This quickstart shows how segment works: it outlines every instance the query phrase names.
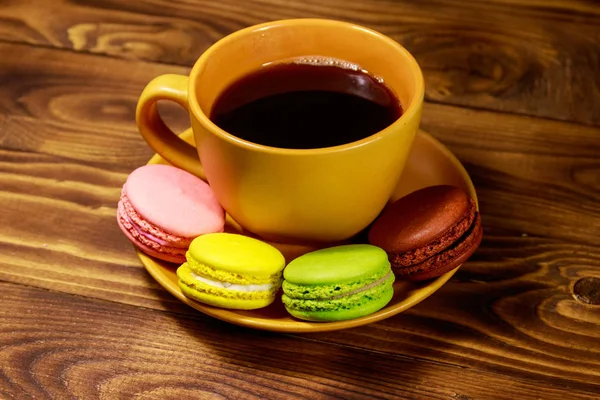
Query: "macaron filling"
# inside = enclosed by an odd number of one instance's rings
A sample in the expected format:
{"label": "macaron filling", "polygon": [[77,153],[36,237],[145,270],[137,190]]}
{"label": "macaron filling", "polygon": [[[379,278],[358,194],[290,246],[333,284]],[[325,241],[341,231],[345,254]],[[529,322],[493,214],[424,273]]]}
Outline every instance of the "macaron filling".
{"label": "macaron filling", "polygon": [[273,289],[274,285],[273,283],[257,284],[246,284],[246,285],[214,280],[205,277],[197,274],[192,271],[190,274],[194,279],[199,281],[203,283],[216,288],[236,291],[247,292],[254,292],[269,291]]}
{"label": "macaron filling", "polygon": [[[382,278],[363,287],[347,293],[346,294],[342,294],[329,298],[330,300],[334,300],[357,294],[363,292],[380,285],[382,284],[390,278],[392,274],[391,270]],[[321,300],[329,300],[326,298],[322,299],[318,299]]]}
{"label": "macaron filling", "polygon": [[170,246],[187,249],[194,237],[185,237],[172,234],[164,230],[157,226],[152,225],[143,219],[136,211],[130,201],[128,196],[123,189],[119,203],[122,207],[121,210],[121,214],[127,218],[137,230],[148,234],[149,236],[143,235],[149,239],[152,237],[156,238],[160,238]]}
{"label": "macaron filling", "polygon": [[382,283],[388,276],[391,270],[382,270],[363,279],[349,282],[339,282],[334,284],[316,285],[311,286],[295,284],[287,280],[284,281],[282,286],[286,295],[291,298],[306,299],[329,299],[340,298],[366,290],[367,287],[372,287]]}
{"label": "macaron filling", "polygon": [[333,298],[323,299],[306,299],[292,298],[284,293],[282,296],[282,300],[285,306],[292,310],[316,312],[340,310],[348,310],[362,306],[386,295],[389,291],[393,291],[394,275],[388,272],[385,277],[375,285],[363,288],[355,293]]}
{"label": "macaron filling", "polygon": [[199,236],[193,240],[186,255],[186,261],[177,269],[178,285],[184,295],[198,302],[221,308],[232,309],[250,310],[265,307],[274,301],[281,285],[283,270],[285,266],[285,258],[278,249],[262,241],[243,235],[228,233],[212,233]]}
{"label": "macaron filling", "polygon": [[203,277],[208,277],[216,281],[227,282],[233,284],[239,284],[243,285],[252,284],[262,284],[282,281],[281,280],[281,272],[272,275],[258,276],[248,274],[244,275],[222,270],[218,270],[207,265],[197,261],[188,254],[187,259],[187,263],[192,271],[196,274]]}
{"label": "macaron filling", "polygon": [[473,225],[476,218],[479,214],[476,209],[476,205],[474,199],[469,199],[469,208],[464,218],[449,228],[437,238],[425,246],[410,250],[405,252],[393,253],[388,253],[393,268],[407,267],[421,263],[425,260],[441,252],[450,247],[466,233]]}
{"label": "macaron filling", "polygon": [[470,227],[468,231],[451,246],[439,253],[419,263],[407,267],[399,268],[395,271],[400,275],[407,275],[409,276],[418,274],[419,280],[427,279],[435,274],[431,275],[422,273],[431,269],[437,273],[454,269],[457,265],[456,259],[461,262],[471,256],[480,244],[482,237],[481,219],[478,213],[474,222]]}
{"label": "macaron filling", "polygon": [[140,244],[139,246],[146,246],[159,254],[163,254],[184,259],[186,250],[185,248],[174,246],[170,243],[161,239],[154,237],[154,236],[143,231],[141,227],[125,213],[120,202],[118,205],[117,215],[119,226],[129,234],[133,239],[137,240]]}
{"label": "macaron filling", "polygon": [[284,270],[283,292],[282,301],[286,309],[292,316],[302,320],[315,321],[339,321],[364,317],[378,311],[391,301],[394,293],[393,285],[395,278],[390,266],[387,253],[379,247],[367,244],[349,244],[326,248],[307,253],[291,261]]}
{"label": "macaron filling", "polygon": [[[156,243],[162,246],[167,246],[181,248],[185,250],[187,249],[185,247],[173,246],[173,243],[171,243],[166,240],[162,239],[147,232],[143,231],[141,227],[125,213],[123,208],[120,204],[118,207],[118,213],[119,217],[123,220],[122,222],[129,224],[138,234],[152,243]],[[130,231],[135,237],[135,234]]]}
{"label": "macaron filling", "polygon": [[[230,282],[214,280],[214,277],[207,277],[200,275],[190,268],[189,263],[185,263],[177,269],[176,273],[178,277],[180,286],[185,286],[188,294],[192,294],[193,298],[197,297],[196,294],[202,295],[215,296],[225,299],[246,299],[250,300],[267,299],[273,298],[279,286],[277,281],[277,287],[273,281],[268,289],[266,284],[255,285],[253,284],[230,284]],[[258,290],[260,286],[265,288],[265,290]],[[247,286],[246,290],[242,290],[244,286]],[[204,279],[198,279],[199,277]]]}

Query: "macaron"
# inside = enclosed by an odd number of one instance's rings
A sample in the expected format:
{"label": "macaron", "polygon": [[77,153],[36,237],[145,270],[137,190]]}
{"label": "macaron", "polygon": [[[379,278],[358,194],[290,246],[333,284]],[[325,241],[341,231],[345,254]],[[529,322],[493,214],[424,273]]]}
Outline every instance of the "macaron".
{"label": "macaron", "polygon": [[201,236],[193,240],[186,255],[187,261],[177,269],[178,284],[184,295],[199,302],[222,308],[247,310],[261,308],[269,305],[274,301],[277,293],[281,286],[282,272],[285,266],[285,259],[281,252],[271,245],[256,239],[238,234],[222,233],[214,233]]}
{"label": "macaron", "polygon": [[353,319],[369,315],[381,309],[392,299],[394,278],[386,252],[375,246],[364,244],[355,244],[327,248],[308,253],[293,260],[284,270],[283,293],[282,300],[288,312],[296,318],[312,321],[336,321]]}
{"label": "macaron", "polygon": [[143,166],[133,171],[128,177],[122,189],[117,209],[117,223],[127,238],[144,253],[162,260],[180,264],[185,261],[185,254],[193,239],[202,234],[224,231],[225,213],[209,185],[192,174],[171,166],[155,164]]}
{"label": "macaron", "polygon": [[385,209],[371,226],[368,234],[369,242],[384,249],[388,254],[394,272],[399,278],[403,277],[413,281],[419,281],[434,278],[454,269],[466,261],[475,251],[481,242],[483,233],[480,216],[474,199],[460,188],[446,185],[438,185],[425,188],[414,192],[394,202]]}

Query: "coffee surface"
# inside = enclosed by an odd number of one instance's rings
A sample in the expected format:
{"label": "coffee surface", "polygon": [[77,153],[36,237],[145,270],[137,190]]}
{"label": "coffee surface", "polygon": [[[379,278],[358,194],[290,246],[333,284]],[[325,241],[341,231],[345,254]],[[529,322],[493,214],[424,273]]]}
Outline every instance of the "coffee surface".
{"label": "coffee surface", "polygon": [[351,64],[323,59],[311,62],[295,61],[267,65],[236,81],[220,94],[213,107],[210,117],[215,124],[232,135],[257,144],[281,148],[304,149],[330,147],[352,142],[365,138],[382,130],[398,119],[402,113],[402,108],[396,96],[382,81]]}

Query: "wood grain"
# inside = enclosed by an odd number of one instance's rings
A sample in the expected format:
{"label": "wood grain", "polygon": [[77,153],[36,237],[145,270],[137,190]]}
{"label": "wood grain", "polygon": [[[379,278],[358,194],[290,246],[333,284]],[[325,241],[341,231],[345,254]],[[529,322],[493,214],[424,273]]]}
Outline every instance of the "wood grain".
{"label": "wood grain", "polygon": [[[581,277],[598,275],[600,252],[597,243],[600,216],[599,129],[576,124],[427,103],[422,126],[444,142],[463,160],[477,185],[486,237],[479,251],[440,292],[431,299],[403,314],[380,323],[345,332],[309,336],[315,341],[367,349],[394,357],[406,356],[547,383],[550,378],[558,387],[571,387],[590,392],[598,392],[598,340],[599,308],[579,303],[572,297],[571,286]],[[177,313],[175,318],[201,318],[209,328],[223,325],[178,303],[152,280],[138,263],[132,248],[115,225],[115,210],[120,188],[130,170],[146,162],[151,152],[135,131],[133,119],[136,97],[152,74],[162,74],[178,67],[2,43],[0,49],[21,55],[22,63],[0,59],[0,69],[4,77],[19,76],[16,80],[5,78],[0,105],[7,116],[0,119],[0,204],[0,226],[5,227],[0,234],[0,280]],[[165,113],[173,123],[186,124],[171,108]],[[36,59],[49,59],[48,64],[35,63]],[[76,102],[78,92],[88,94]],[[122,75],[122,70],[138,73]]]}
{"label": "wood grain", "polygon": [[[146,161],[153,153],[140,139],[135,122],[135,109],[139,95],[145,86],[153,77],[167,72],[187,74],[188,68],[121,60],[43,48],[32,48],[28,46],[0,43],[0,54],[15,54],[20,56],[0,58],[0,114],[7,115],[0,122],[0,145],[4,148],[41,152],[86,162],[100,164],[109,169],[131,170]],[[160,104],[166,120],[177,131],[189,126],[186,112],[174,103]]]}
{"label": "wood grain", "polygon": [[[583,278],[600,278],[600,134],[599,123],[600,5],[591,1],[491,0],[487,2],[451,0],[397,1],[332,0],[325,4],[312,0],[190,1],[142,0],[138,2],[6,0],[0,2],[0,251],[0,349],[0,398],[291,398],[368,398],[511,399],[515,398],[594,399],[600,392],[600,308],[576,299],[574,287]],[[196,57],[215,40],[239,28],[265,20],[304,16],[336,18],[372,26],[401,42],[414,53],[424,69],[428,90],[422,125],[460,157],[476,184],[485,228],[484,242],[472,259],[434,296],[403,314],[375,324],[346,331],[297,337],[246,330],[211,319],[177,302],[146,273],[115,223],[116,202],[128,172],[145,163],[152,153],[136,132],[134,110],[140,91],[152,77],[168,72],[186,74]],[[188,125],[185,114],[178,106],[161,104],[161,112],[177,131]]]}
{"label": "wood grain", "polygon": [[[600,129],[580,125],[431,104],[426,104],[422,126],[444,142],[467,166],[480,194],[484,217],[493,227],[536,236],[551,237],[596,245],[600,225],[599,184],[600,164]],[[0,60],[4,84],[0,88],[0,108],[7,116],[0,123],[0,146],[9,149],[50,154],[100,166],[107,169],[128,172],[146,162],[152,153],[136,133],[134,112],[138,94],[152,77],[167,72],[185,73],[187,69],[143,62],[122,60],[11,44],[0,44],[0,52],[22,53],[23,57]],[[180,129],[189,124],[181,109],[172,105],[163,111],[170,124]],[[44,65],[37,63],[37,59],[48,60]],[[135,72],[123,77],[120,71]],[[76,66],[86,64],[85,70]]]}
{"label": "wood grain", "polygon": [[[492,4],[460,0],[396,1],[332,0],[324,4],[316,0],[304,1],[253,0],[189,1],[145,0],[130,3],[112,0],[54,1],[51,6],[43,0],[23,2],[14,0],[2,3],[0,10],[0,39],[61,47],[122,57],[191,65],[208,46],[221,37],[243,27],[274,19],[302,17],[334,18],[359,23],[381,31],[401,43],[414,54],[424,71],[426,82],[426,97],[429,101],[599,125],[600,89],[600,50],[596,44],[600,39],[600,7],[598,3],[581,1],[529,2],[518,0],[494,0]],[[46,12],[51,12],[56,18],[43,18]]]}
{"label": "wood grain", "polygon": [[34,153],[0,150],[0,202],[3,211],[0,216],[0,276],[2,280],[155,308],[185,312],[186,308],[166,292],[148,275],[140,264],[130,243],[121,233],[116,224],[116,205],[127,174],[73,162],[67,159]]}
{"label": "wood grain", "polygon": [[[515,9],[518,13],[537,18],[547,19],[567,20],[571,21],[575,19],[587,23],[595,23],[600,14],[600,9],[595,1],[591,0],[554,0],[550,1],[544,0],[491,0],[484,2],[476,0],[468,0],[474,6],[478,6],[491,12],[499,10],[506,10],[506,6]],[[460,0],[452,0],[455,2]]]}
{"label": "wood grain", "polygon": [[534,382],[466,368],[462,369],[416,359],[371,352],[348,346],[329,346],[326,353],[318,342],[288,336],[248,330],[212,321],[207,317],[183,317],[15,285],[0,283],[4,306],[0,311],[0,376],[2,396],[8,398],[38,397],[43,398],[127,399],[132,398],[156,399],[161,398],[266,398],[273,399],[296,398],[323,399],[327,398],[452,399],[496,399],[535,398],[542,392],[544,399],[594,399],[594,393],[556,386],[551,382]]}
{"label": "wood grain", "polygon": [[[49,3],[42,0],[33,0],[26,2],[14,0],[0,2],[0,39],[6,41],[52,47],[65,48],[127,58],[172,62],[185,59],[190,60],[197,58],[197,51],[206,49],[209,44],[219,39],[223,35],[210,26],[201,22],[181,20],[158,15],[156,16],[132,13],[108,8],[103,9],[75,3],[68,0],[60,0]],[[45,18],[50,12],[55,18]]]}
{"label": "wood grain", "polygon": [[361,343],[361,347],[383,352],[401,354],[470,366],[485,366],[491,370],[516,376],[532,377],[538,375],[550,375],[558,385],[568,386],[575,380],[588,390],[600,393],[600,356],[599,339],[600,308],[581,303],[573,298],[572,285],[583,276],[600,276],[600,248],[560,244],[545,239],[526,237],[522,238],[487,234],[483,245],[472,259],[461,268],[456,277],[425,302],[401,315],[371,326],[348,331],[343,336],[330,333],[314,335],[315,339],[348,344]]}
{"label": "wood grain", "polygon": [[[187,75],[189,68],[173,66],[167,68],[163,65],[143,62],[132,62],[47,48],[34,48],[27,46],[5,43],[0,43],[0,54],[13,54],[0,60],[0,81],[2,82],[0,106],[0,111],[8,117],[29,116],[51,122],[70,124],[78,129],[101,126],[117,137],[121,128],[129,132],[135,131],[135,119],[130,119],[134,113],[138,98],[144,86],[154,77],[167,71]],[[124,74],[122,68],[127,68]]]}
{"label": "wood grain", "polygon": [[485,226],[496,229],[511,230],[514,234],[553,237],[597,246],[600,229],[600,130],[579,125],[512,115],[502,115],[481,111],[438,105],[428,105],[425,109],[421,126],[439,138],[465,165],[477,189]]}

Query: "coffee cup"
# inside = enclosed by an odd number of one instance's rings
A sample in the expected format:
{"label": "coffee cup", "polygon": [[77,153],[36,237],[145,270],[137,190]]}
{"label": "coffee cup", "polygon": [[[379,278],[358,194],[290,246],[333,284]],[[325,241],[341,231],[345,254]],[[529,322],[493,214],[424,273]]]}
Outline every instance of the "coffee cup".
{"label": "coffee cup", "polygon": [[[138,102],[136,117],[139,131],[148,144],[168,162],[207,181],[227,213],[245,229],[267,240],[287,243],[302,242],[336,242],[350,238],[365,228],[377,217],[392,195],[400,178],[420,122],[424,93],[423,77],[418,64],[408,51],[395,41],[375,31],[346,22],[317,19],[292,19],[265,23],[240,30],[218,41],[201,55],[188,76],[169,74],[157,77],[146,86]],[[236,81],[268,64],[308,56],[318,56],[347,61],[362,68],[383,81],[398,98],[403,108],[403,114],[387,127],[362,139],[328,147],[304,149],[278,148],[245,140],[222,129],[210,119],[211,111],[220,94]],[[182,140],[165,125],[157,111],[157,103],[161,100],[172,100],[188,110],[195,141],[195,148]]]}

